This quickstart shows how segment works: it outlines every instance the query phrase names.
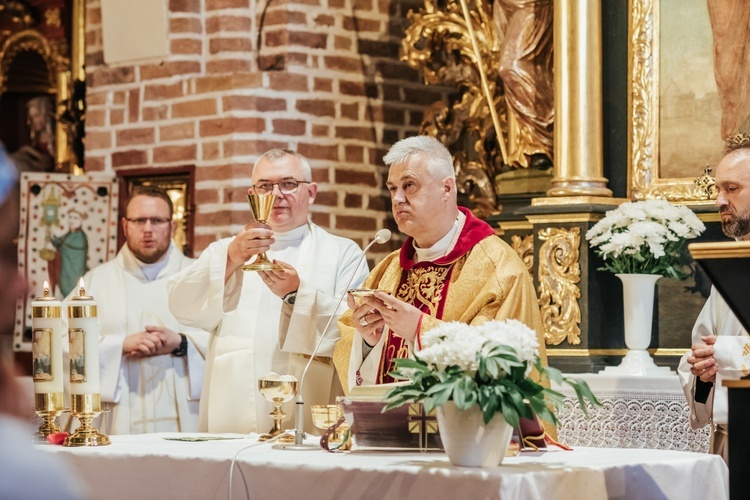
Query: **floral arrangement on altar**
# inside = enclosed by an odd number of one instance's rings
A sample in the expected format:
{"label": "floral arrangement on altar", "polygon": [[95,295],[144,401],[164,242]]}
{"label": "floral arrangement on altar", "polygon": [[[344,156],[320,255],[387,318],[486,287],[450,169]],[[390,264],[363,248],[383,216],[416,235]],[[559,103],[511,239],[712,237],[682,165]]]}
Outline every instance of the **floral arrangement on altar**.
{"label": "floral arrangement on altar", "polygon": [[[600,404],[585,382],[563,377],[559,370],[541,364],[536,333],[522,322],[515,320],[493,320],[477,326],[456,322],[447,322],[420,335],[422,348],[413,357],[396,360],[396,370],[390,374],[396,379],[409,381],[387,392],[385,411],[409,403],[422,402],[427,413],[451,400],[459,410],[468,410],[475,404],[480,408],[486,425],[499,412],[512,427],[519,427],[519,417],[533,419],[535,415],[554,424],[558,421],[549,404],[560,407],[563,400],[562,394],[541,384],[542,380],[547,379],[559,384],[566,383],[574,389],[582,409],[586,412],[585,399],[594,406]],[[538,381],[531,377],[533,367],[541,377]]]}
{"label": "floral arrangement on altar", "polygon": [[696,237],[705,230],[705,226],[689,208],[681,205],[675,205],[665,200],[649,200],[624,203],[617,208],[606,212],[605,217],[592,227],[585,236],[596,253],[604,259],[604,267],[600,269],[619,274],[656,274],[681,280],[690,275],[685,252],[685,241]]}

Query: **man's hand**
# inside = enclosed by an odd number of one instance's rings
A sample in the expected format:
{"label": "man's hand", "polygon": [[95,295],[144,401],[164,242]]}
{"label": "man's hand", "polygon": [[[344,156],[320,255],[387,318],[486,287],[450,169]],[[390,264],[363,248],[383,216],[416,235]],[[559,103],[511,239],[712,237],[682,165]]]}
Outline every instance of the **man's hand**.
{"label": "man's hand", "polygon": [[396,298],[382,291],[375,291],[374,297],[365,297],[364,304],[374,309],[379,313],[383,320],[385,325],[396,335],[410,342],[414,342],[422,313],[419,309]]}
{"label": "man's hand", "polygon": [[259,274],[263,281],[274,294],[281,298],[285,297],[288,293],[293,292],[298,290],[300,285],[300,279],[296,270],[290,264],[280,261],[274,260],[273,262],[284,267],[284,271],[260,271]]}
{"label": "man's hand", "polygon": [[132,334],[126,336],[123,343],[123,353],[129,357],[134,358],[138,358],[153,355],[158,349],[162,347],[162,342],[159,336],[153,333],[147,331],[143,331]]}
{"label": "man's hand", "polygon": [[269,225],[253,222],[244,227],[233,239],[230,243],[228,248],[225,281],[239,268],[256,255],[268,251],[274,242],[273,233]]}
{"label": "man's hand", "polygon": [[375,346],[379,341],[382,335],[385,324],[381,315],[378,311],[370,306],[363,303],[359,304],[355,298],[351,294],[347,294],[347,302],[348,306],[352,312],[352,321],[355,329],[369,346]]}
{"label": "man's hand", "polygon": [[174,350],[178,348],[182,340],[180,334],[168,328],[161,326],[147,326],[145,328],[147,332],[158,337],[161,342],[161,347],[158,347],[152,355],[160,355],[171,354]]}
{"label": "man's hand", "polygon": [[717,337],[714,335],[700,337],[705,344],[696,344],[692,346],[692,356],[687,357],[687,361],[691,366],[691,374],[697,377],[704,382],[715,382],[718,369],[714,355],[713,345],[715,344]]}

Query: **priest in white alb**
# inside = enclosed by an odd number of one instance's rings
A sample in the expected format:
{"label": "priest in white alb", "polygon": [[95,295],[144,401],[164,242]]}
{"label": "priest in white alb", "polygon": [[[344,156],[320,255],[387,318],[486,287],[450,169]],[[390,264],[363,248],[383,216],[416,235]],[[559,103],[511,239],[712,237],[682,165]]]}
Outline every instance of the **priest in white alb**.
{"label": "priest in white alb", "polygon": [[[259,394],[257,383],[259,378],[272,372],[299,378],[311,355],[315,354],[303,388],[303,396],[306,403],[305,430],[313,430],[309,410],[311,404],[328,404],[340,391],[330,357],[339,335],[334,320],[328,331],[322,331],[331,315],[337,315],[346,310],[345,302],[335,309],[337,299],[345,293],[347,281],[354,275],[353,286],[359,285],[368,273],[366,262],[356,269],[363,252],[353,241],[333,235],[308,220],[309,208],[318,192],[308,162],[301,154],[285,149],[267,151],[258,159],[252,171],[252,186],[247,193],[274,193],[277,197],[267,224],[251,221],[234,236],[212,243],[192,266],[172,278],[169,284],[171,310],[180,321],[212,332],[208,353],[200,415],[200,430],[210,432],[267,432],[273,424],[269,414],[274,407]],[[243,271],[242,266],[262,252],[284,267],[284,271]],[[321,348],[314,353],[315,344],[325,334]]]}

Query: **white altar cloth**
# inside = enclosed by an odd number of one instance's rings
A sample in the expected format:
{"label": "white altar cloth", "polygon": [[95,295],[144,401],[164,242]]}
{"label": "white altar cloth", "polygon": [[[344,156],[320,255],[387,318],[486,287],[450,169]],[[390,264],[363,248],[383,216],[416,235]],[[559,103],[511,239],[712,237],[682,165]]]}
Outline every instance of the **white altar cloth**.
{"label": "white altar cloth", "polygon": [[[406,498],[410,500],[450,498],[555,499],[559,500],[648,498],[653,499],[728,499],[728,469],[719,456],[679,451],[627,449],[578,448],[573,451],[532,452],[506,458],[499,467],[481,469],[453,467],[444,453],[374,452],[331,453],[320,450],[310,451],[272,450],[270,444],[264,443],[240,452],[233,476],[232,499],[246,499],[245,483],[251,499]],[[91,490],[92,498],[125,499],[140,498],[227,499],[230,465],[237,452],[256,441],[254,437],[223,441],[189,442],[168,441],[162,438],[185,434],[162,433],[147,435],[114,435],[110,446],[72,448],[39,445],[42,449],[65,456],[80,473]]]}

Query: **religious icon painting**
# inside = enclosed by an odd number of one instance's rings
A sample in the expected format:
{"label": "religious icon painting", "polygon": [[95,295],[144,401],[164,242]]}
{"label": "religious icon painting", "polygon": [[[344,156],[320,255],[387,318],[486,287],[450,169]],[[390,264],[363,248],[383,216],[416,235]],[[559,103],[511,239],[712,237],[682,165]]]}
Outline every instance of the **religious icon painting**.
{"label": "religious icon painting", "polygon": [[17,351],[31,351],[33,342],[31,324],[31,302],[35,296],[41,295],[44,280],[48,281],[53,295],[62,300],[77,288],[78,280],[90,269],[113,258],[117,250],[118,182],[114,176],[103,174],[78,175],[28,172],[21,175],[21,198],[18,255],[19,271],[24,274],[29,284],[29,294],[17,304],[13,347]]}
{"label": "religious icon painting", "polygon": [[33,379],[34,382],[47,382],[53,380],[52,358],[51,354],[52,350],[52,340],[53,328],[38,328],[33,331],[32,353]]}
{"label": "religious icon painting", "polygon": [[70,384],[86,382],[85,359],[85,330],[78,328],[71,328],[69,331],[69,344],[70,366]]}

